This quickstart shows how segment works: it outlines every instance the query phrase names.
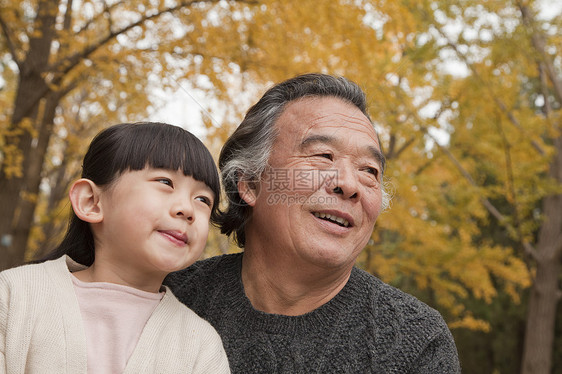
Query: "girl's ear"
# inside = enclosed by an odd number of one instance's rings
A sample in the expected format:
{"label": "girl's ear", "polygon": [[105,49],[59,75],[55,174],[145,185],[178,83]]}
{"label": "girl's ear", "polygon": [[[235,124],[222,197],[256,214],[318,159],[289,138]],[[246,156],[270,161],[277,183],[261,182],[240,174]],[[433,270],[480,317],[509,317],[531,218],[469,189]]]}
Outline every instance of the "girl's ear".
{"label": "girl's ear", "polygon": [[100,223],[103,219],[103,214],[100,202],[100,190],[95,183],[88,179],[82,178],[73,183],[70,189],[69,196],[74,212],[78,218],[86,222],[93,223]]}
{"label": "girl's ear", "polygon": [[252,181],[241,179],[238,183],[238,192],[241,198],[250,206],[254,206],[257,199],[258,192],[256,183]]}

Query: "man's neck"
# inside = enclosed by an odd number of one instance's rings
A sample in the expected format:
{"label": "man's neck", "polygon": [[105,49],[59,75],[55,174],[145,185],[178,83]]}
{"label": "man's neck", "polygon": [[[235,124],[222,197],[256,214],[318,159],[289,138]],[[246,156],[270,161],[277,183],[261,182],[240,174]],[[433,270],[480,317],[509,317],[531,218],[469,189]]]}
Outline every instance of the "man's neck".
{"label": "man's neck", "polygon": [[242,281],[246,295],[255,309],[268,313],[295,316],[305,314],[314,310],[326,303],[336,296],[348,281],[351,272],[351,268],[338,271],[309,267],[299,266],[299,264],[280,264],[277,260],[269,262],[246,248],[243,258],[242,267]]}

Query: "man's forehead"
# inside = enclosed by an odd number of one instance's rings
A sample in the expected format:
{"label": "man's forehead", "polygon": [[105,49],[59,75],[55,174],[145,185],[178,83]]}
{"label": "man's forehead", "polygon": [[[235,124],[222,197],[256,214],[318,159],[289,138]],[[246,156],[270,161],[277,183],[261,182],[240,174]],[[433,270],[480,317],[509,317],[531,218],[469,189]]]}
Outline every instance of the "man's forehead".
{"label": "man's forehead", "polygon": [[373,125],[366,115],[358,108],[355,105],[340,98],[328,96],[329,97],[306,97],[288,103],[283,110],[278,120],[278,124],[282,124],[282,128],[278,128],[281,132],[286,126],[292,129],[289,131],[307,132],[316,127],[332,127],[333,129],[354,127],[376,138],[376,134]]}
{"label": "man's forehead", "polygon": [[357,135],[356,139],[361,139],[362,148],[373,157],[381,159],[381,152],[377,134],[372,123],[362,111],[353,104],[338,97],[326,96],[328,97],[307,97],[298,99],[287,104],[278,120],[278,133],[285,141],[291,139],[295,146],[301,148],[313,143],[329,143],[336,144],[340,138],[349,138],[353,135]]}

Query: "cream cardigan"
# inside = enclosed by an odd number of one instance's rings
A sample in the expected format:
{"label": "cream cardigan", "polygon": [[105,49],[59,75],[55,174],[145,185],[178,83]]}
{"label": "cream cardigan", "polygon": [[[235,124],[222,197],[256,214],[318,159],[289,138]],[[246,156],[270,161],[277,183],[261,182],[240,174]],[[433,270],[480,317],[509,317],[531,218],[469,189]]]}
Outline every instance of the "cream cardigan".
{"label": "cream cardigan", "polygon": [[[0,373],[68,373],[74,374],[87,372],[87,358],[86,341],[79,308],[69,271],[76,271],[81,267],[65,256],[56,260],[10,269],[0,273]],[[228,361],[219,336],[210,325],[178,301],[168,288],[166,293],[149,319],[123,373],[229,373]]]}

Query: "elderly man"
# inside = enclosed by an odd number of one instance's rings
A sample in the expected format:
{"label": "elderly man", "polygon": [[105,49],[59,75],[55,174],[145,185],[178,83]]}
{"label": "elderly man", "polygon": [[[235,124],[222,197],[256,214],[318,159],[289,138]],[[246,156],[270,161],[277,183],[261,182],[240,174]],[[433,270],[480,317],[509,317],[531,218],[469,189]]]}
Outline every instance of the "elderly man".
{"label": "elderly man", "polygon": [[318,74],[307,74],[290,79],[271,88],[249,111],[241,124],[224,145],[219,159],[228,205],[219,222],[222,232],[231,235],[244,252],[204,260],[183,271],[171,275],[167,281],[178,298],[210,322],[221,335],[233,373],[460,373],[458,357],[451,333],[439,313],[411,296],[396,289],[354,266],[357,257],[370,238],[377,217],[388,201],[382,182],[385,161],[376,132],[367,113],[365,95],[357,85],[344,78]]}

